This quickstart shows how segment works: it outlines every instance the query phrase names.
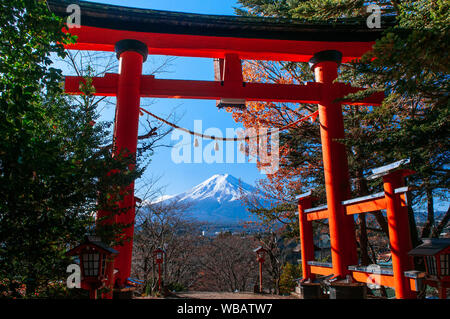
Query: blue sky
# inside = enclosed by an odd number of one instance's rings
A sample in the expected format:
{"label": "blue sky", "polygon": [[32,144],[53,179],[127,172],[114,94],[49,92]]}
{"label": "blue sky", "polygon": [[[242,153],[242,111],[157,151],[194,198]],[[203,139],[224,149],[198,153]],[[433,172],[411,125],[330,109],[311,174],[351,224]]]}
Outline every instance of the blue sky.
{"label": "blue sky", "polygon": [[152,9],[195,13],[204,14],[234,15],[233,7],[238,5],[235,0],[144,0],[89,0],[93,2],[104,3],[114,5],[127,6],[131,7]]}
{"label": "blue sky", "polygon": [[[215,174],[223,174],[228,173],[252,185],[257,180],[265,177],[259,172],[254,163],[214,163],[210,164],[202,163],[185,163],[175,164],[171,158],[171,148],[158,148],[152,158],[152,162],[144,174],[144,180],[152,175],[161,177],[158,184],[165,187],[164,194],[171,195],[185,191],[207,179]],[[177,124],[190,130],[194,130],[194,120],[202,120],[203,131],[213,127],[221,130],[224,135],[227,128],[236,128],[241,126],[233,121],[231,114],[223,110],[217,110],[215,101],[168,99],[141,99],[141,105],[152,104],[147,108],[156,115],[163,116],[169,114],[172,109],[176,108],[176,113],[181,116]],[[94,0],[97,2],[134,7],[205,14],[234,15],[234,8],[238,4],[233,0],[193,0],[183,1],[179,0],[153,1]],[[169,72],[156,75],[160,78],[210,80],[214,80],[213,59],[177,57],[166,70]],[[156,56],[148,59],[144,66],[144,74],[148,74],[152,68],[151,63],[157,64],[164,58]],[[103,113],[103,119],[112,120],[114,115],[111,107]],[[164,142],[175,144],[181,140],[172,140],[169,135]],[[139,190],[139,182],[136,188],[138,196],[143,196],[143,190]],[[203,148],[212,141],[203,140]]]}

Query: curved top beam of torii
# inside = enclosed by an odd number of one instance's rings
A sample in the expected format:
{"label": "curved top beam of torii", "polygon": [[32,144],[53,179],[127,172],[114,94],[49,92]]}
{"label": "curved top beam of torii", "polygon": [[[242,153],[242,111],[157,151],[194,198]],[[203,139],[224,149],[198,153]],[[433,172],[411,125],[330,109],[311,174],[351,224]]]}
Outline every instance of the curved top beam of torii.
{"label": "curved top beam of torii", "polygon": [[[383,29],[369,29],[364,20],[340,20],[333,25],[273,18],[208,15],[151,10],[101,4],[92,2],[69,0],[48,0],[51,11],[60,16],[68,16],[67,7],[71,4],[78,4],[81,10],[81,28],[70,28],[71,34],[78,36],[77,43],[66,47],[71,49],[103,51],[114,51],[114,44],[123,39],[135,39],[147,44],[150,54],[197,57],[224,58],[226,53],[236,54],[242,59],[306,62],[317,52],[327,50],[338,50],[343,53],[342,62],[347,62],[360,57],[371,48],[375,40],[381,36]],[[384,19],[382,27],[390,26],[391,21]]]}

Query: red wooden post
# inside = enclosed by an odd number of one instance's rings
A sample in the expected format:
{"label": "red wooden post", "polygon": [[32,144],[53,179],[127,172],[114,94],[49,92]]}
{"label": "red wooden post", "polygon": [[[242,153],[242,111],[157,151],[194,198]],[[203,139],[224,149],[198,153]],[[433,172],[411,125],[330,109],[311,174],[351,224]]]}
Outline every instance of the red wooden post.
{"label": "red wooden post", "polygon": [[256,254],[256,257],[259,264],[259,292],[261,293],[263,292],[262,283],[263,279],[262,274],[262,264],[264,263],[265,259],[265,254],[267,251],[261,246],[253,250]]}
{"label": "red wooden post", "polygon": [[114,280],[114,261],[115,260],[110,257],[106,257],[106,268],[107,266],[105,273],[107,277],[107,279],[105,283],[105,287],[109,289],[109,291],[102,294],[102,299],[111,299],[113,298]]}
{"label": "red wooden post", "polygon": [[302,266],[303,280],[311,279],[311,280],[315,279],[315,275],[311,273],[311,268],[308,264],[308,261],[314,260],[314,250],[313,233],[312,222],[307,220],[307,216],[305,212],[304,213],[305,209],[311,208],[312,204],[311,192],[309,192],[304,194],[297,197],[298,201],[299,228],[300,232],[301,256],[302,262]]}
{"label": "red wooden post", "polygon": [[154,260],[158,266],[158,286],[160,292],[162,288],[162,269],[161,265],[165,262],[165,252],[163,249],[159,248],[158,248],[153,251],[153,256]]}
{"label": "red wooden post", "polygon": [[263,261],[261,260],[259,260],[259,291],[261,294],[263,290],[262,281],[262,265]]}
{"label": "red wooden post", "polygon": [[438,286],[439,299],[447,299],[447,289],[446,285],[442,284],[444,283],[439,283]]}
{"label": "red wooden post", "polygon": [[[123,40],[118,42],[115,47],[117,55],[120,60],[117,96],[116,117],[114,131],[114,155],[126,150],[128,156],[136,156],[137,146],[139,117],[140,97],[140,88],[143,63],[147,57],[148,51],[147,47],[144,43],[134,40]],[[118,256],[115,261],[115,267],[118,271],[116,279],[116,283],[120,286],[124,286],[131,272],[131,266],[135,210],[134,189],[134,182],[125,190],[128,194],[123,199],[119,206],[127,211],[116,216],[116,223],[133,224],[124,231],[125,241],[123,245],[115,248],[119,251]]]}
{"label": "red wooden post", "polygon": [[96,300],[97,298],[97,289],[91,288],[89,291],[89,299],[91,299]]}
{"label": "red wooden post", "polygon": [[350,192],[348,166],[345,145],[337,141],[345,136],[341,103],[332,102],[342,96],[338,85],[332,83],[337,77],[337,70],[343,55],[337,51],[323,51],[314,55],[310,62],[315,74],[316,82],[323,83],[319,107],[320,127],[322,146],[325,181],[327,200],[333,269],[334,276],[342,278],[349,273],[348,266],[357,263],[356,246],[353,217],[345,214],[344,208],[341,202],[349,198]]}
{"label": "red wooden post", "polygon": [[161,291],[161,263],[158,263],[158,279],[159,291]]}
{"label": "red wooden post", "polygon": [[383,176],[384,187],[387,209],[386,207],[389,230],[389,237],[392,259],[392,264],[395,281],[395,290],[396,298],[400,299],[415,298],[415,294],[411,289],[408,279],[405,277],[404,272],[412,269],[412,261],[408,253],[412,248],[407,207],[401,205],[401,201],[400,194],[395,194],[395,189],[404,186],[405,170],[398,170]]}

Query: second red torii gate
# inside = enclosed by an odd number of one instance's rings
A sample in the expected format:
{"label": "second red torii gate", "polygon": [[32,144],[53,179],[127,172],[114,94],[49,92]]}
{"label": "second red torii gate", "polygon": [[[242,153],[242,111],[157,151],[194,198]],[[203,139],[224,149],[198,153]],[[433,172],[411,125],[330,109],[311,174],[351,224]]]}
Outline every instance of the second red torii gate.
{"label": "second red torii gate", "polygon": [[[115,50],[120,61],[119,74],[107,74],[103,77],[92,79],[96,95],[117,97],[116,117],[114,131],[115,150],[119,152],[126,149],[132,155],[136,155],[140,97],[205,99],[218,100],[222,99],[306,103],[315,103],[319,105],[319,112],[330,230],[332,245],[333,273],[339,279],[349,274],[348,267],[357,263],[357,257],[353,218],[345,214],[342,201],[349,199],[349,187],[348,166],[345,146],[337,141],[345,136],[341,102],[335,102],[347,95],[364,89],[341,83],[332,83],[337,77],[340,61],[347,62],[362,55],[371,48],[375,39],[381,35],[382,30],[372,30],[365,27],[344,24],[333,26],[299,24],[292,21],[276,21],[269,19],[195,15],[120,7],[84,2],[80,2],[82,27],[69,29],[70,33],[78,36],[77,43],[66,46],[68,49],[106,51]],[[142,66],[149,53],[223,59],[220,81],[161,80],[149,75],[142,75]],[[293,85],[243,82],[241,63],[243,59],[309,62],[315,75],[316,82],[303,85]],[[131,274],[133,226],[124,231],[128,242],[116,248],[119,252],[115,265],[116,272],[115,282],[120,288]],[[67,76],[64,90],[69,94],[82,94],[80,87],[83,78]],[[373,95],[362,101],[345,101],[345,104],[380,105],[383,99],[383,93]],[[68,1],[48,1],[53,12],[65,17]],[[117,221],[128,223],[134,222],[134,208],[132,208]],[[121,207],[134,207],[134,194],[123,199]],[[130,185],[133,194],[135,186]]]}
{"label": "second red torii gate", "polygon": [[[362,214],[375,211],[386,210],[389,233],[389,245],[391,249],[392,263],[392,270],[379,268],[377,272],[372,272],[370,267],[362,267],[358,265],[347,265],[347,273],[351,275],[354,280],[365,283],[371,283],[394,288],[396,297],[400,299],[415,298],[415,294],[421,285],[417,272],[412,271],[412,260],[408,253],[412,247],[409,225],[407,193],[409,188],[405,186],[405,177],[414,173],[413,171],[403,168],[404,164],[408,164],[410,160],[403,160],[372,170],[373,174],[370,178],[383,178],[384,191],[379,193],[357,198],[345,200],[340,203],[346,216],[351,217],[355,214]],[[334,260],[331,267],[326,263],[315,262],[313,238],[312,220],[332,219],[328,205],[312,208],[313,195],[311,191],[304,194],[297,196],[298,204],[298,211],[301,242],[303,281],[315,279],[315,274],[326,275],[334,275],[336,266]],[[332,253],[336,246],[335,240],[331,237],[331,245]],[[330,222],[330,235],[332,231]]]}

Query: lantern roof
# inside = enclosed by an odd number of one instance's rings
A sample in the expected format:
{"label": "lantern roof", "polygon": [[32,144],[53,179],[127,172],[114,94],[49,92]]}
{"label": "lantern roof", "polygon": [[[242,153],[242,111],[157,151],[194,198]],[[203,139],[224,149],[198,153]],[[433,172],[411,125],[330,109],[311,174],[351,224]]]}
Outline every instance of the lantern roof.
{"label": "lantern roof", "polygon": [[161,252],[166,253],[164,249],[159,247],[157,248],[153,251],[154,253],[159,252]]}
{"label": "lantern roof", "polygon": [[425,238],[421,240],[423,240],[423,244],[420,245],[411,250],[408,254],[412,256],[433,256],[438,254],[448,248],[450,248],[450,238],[443,238],[439,239],[433,238]]}
{"label": "lantern roof", "polygon": [[109,255],[117,255],[119,252],[103,243],[99,237],[95,236],[91,236],[87,235],[89,236],[85,236],[84,241],[77,246],[67,252],[66,254],[70,256],[79,254],[81,250],[87,246],[94,246],[100,251]]}
{"label": "lantern roof", "polygon": [[262,251],[266,251],[266,249],[265,249],[261,246],[260,246],[256,248],[252,251],[256,253],[257,252]]}

